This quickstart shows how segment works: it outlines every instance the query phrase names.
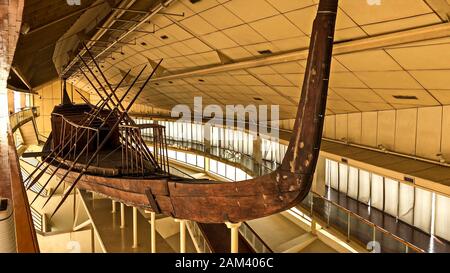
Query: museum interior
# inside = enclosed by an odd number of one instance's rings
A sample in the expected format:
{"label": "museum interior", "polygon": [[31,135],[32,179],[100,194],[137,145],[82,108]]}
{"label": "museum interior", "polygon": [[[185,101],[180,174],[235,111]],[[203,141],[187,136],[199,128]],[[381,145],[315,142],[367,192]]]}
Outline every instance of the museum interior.
{"label": "museum interior", "polygon": [[396,253],[450,253],[450,0],[38,0],[0,0],[0,253]]}

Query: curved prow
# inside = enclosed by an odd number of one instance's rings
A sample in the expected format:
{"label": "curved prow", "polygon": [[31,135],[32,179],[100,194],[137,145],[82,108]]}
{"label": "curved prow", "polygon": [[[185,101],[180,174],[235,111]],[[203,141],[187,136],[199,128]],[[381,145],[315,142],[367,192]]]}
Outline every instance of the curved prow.
{"label": "curved prow", "polygon": [[295,176],[296,179],[300,179],[300,192],[298,199],[302,200],[308,193],[312,183],[312,177],[314,173],[319,154],[325,114],[329,80],[336,19],[338,4],[338,0],[321,0],[319,4],[317,16],[314,22],[310,44],[309,53],[303,86],[294,126],[290,142],[285,156],[279,171],[284,175]]}
{"label": "curved prow", "polygon": [[158,191],[157,187],[152,188],[152,193],[148,195],[153,211],[159,211],[177,218],[186,219],[207,223],[238,222],[266,216],[288,209],[304,199],[310,190],[319,153],[325,114],[336,18],[338,6],[338,0],[321,0],[318,9],[317,17],[314,21],[304,82],[293,132],[286,154],[280,167],[272,173],[252,179],[233,183],[209,183],[197,184],[169,181],[166,191]]}

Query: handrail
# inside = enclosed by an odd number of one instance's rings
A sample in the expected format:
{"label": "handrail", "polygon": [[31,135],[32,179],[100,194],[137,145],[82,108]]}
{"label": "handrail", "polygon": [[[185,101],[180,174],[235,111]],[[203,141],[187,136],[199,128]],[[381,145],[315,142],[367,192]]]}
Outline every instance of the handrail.
{"label": "handrail", "polygon": [[26,123],[30,121],[35,117],[39,116],[40,112],[38,107],[33,107],[29,108],[24,108],[20,111],[14,113],[9,116],[11,130],[13,133],[21,126]]}
{"label": "handrail", "polygon": [[[37,182],[29,189],[33,192],[40,195],[40,196],[45,197],[48,195],[48,190],[43,188],[42,184],[38,182]],[[28,177],[30,174],[25,168],[21,167],[22,177]],[[31,180],[29,180],[27,184],[26,182],[25,185],[27,188],[28,186],[31,182]],[[25,162],[26,161],[21,160],[21,161]]]}
{"label": "handrail", "polygon": [[[255,252],[259,251],[258,250],[254,245],[247,237],[244,231],[244,229],[243,227],[251,232],[255,238],[270,252],[268,253],[272,253],[274,252],[266,243],[257,233],[248,223],[244,222],[240,225],[239,231],[244,238],[252,247]],[[265,253],[267,252],[263,252],[261,253]]]}
{"label": "handrail", "polygon": [[33,222],[35,229],[39,232],[44,232],[44,215],[38,212],[37,210],[30,206],[31,213]]}
{"label": "handrail", "polygon": [[[326,202],[331,204],[347,214],[347,215],[352,216],[362,222],[363,222],[372,227],[376,230],[381,232],[391,237],[395,240],[399,242],[409,249],[413,249],[414,251],[422,253],[426,252],[426,251],[408,242],[394,234],[375,224],[357,214],[338,204],[328,199],[313,191],[311,191],[312,195],[310,196],[315,196],[325,201]],[[313,205],[311,205],[311,210],[307,210],[310,215],[308,216],[313,217],[313,216],[315,212],[313,209]],[[310,199],[314,200],[314,198]],[[298,204],[301,205],[303,204]]]}
{"label": "handrail", "polygon": [[35,230],[33,226],[31,212],[26,192],[23,184],[23,180],[19,168],[19,162],[11,130],[8,133],[8,154],[7,156],[10,175],[9,176],[11,188],[11,198],[13,201],[13,208],[15,220],[17,252],[27,252],[34,253],[39,252],[39,248]]}
{"label": "handrail", "polygon": [[[194,235],[198,235],[200,236],[198,237],[203,239],[203,253],[213,253],[212,251],[211,244],[203,231],[198,224],[199,223],[193,222],[195,221],[186,220],[186,225],[188,229],[188,231],[197,249],[198,253],[202,253],[202,249],[200,247],[200,242],[197,241],[197,237]],[[196,229],[199,233],[195,234],[194,233]]]}

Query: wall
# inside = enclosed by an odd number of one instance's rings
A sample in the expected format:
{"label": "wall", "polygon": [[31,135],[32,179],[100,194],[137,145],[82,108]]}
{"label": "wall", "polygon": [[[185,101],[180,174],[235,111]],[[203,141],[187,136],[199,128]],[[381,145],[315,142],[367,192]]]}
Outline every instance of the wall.
{"label": "wall", "polygon": [[436,107],[427,107],[407,109],[369,112],[331,115],[325,117],[324,137],[339,140],[346,140],[352,143],[375,147],[382,145],[388,150],[410,155],[413,155],[434,160],[439,160],[438,153],[442,153],[445,159],[450,162],[450,106],[440,106]]}
{"label": "wall", "polygon": [[[54,107],[55,106],[61,103],[61,81],[57,79],[36,88],[33,90],[38,93],[34,97],[34,106],[40,107],[40,116],[36,119],[39,133],[47,137],[51,130],[51,113]],[[72,86],[68,82],[67,87],[68,94],[72,101],[76,103],[84,103],[79,94],[75,90],[74,89],[72,93]],[[80,91],[87,99],[90,99],[89,93]]]}

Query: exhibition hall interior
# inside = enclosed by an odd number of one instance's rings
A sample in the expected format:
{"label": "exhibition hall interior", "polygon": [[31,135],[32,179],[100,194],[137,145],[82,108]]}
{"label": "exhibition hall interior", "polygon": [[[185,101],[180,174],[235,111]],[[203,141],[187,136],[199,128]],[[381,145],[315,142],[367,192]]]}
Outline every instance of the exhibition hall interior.
{"label": "exhibition hall interior", "polygon": [[7,0],[0,3],[0,253],[236,253],[266,254],[285,253],[450,253],[450,0]]}

